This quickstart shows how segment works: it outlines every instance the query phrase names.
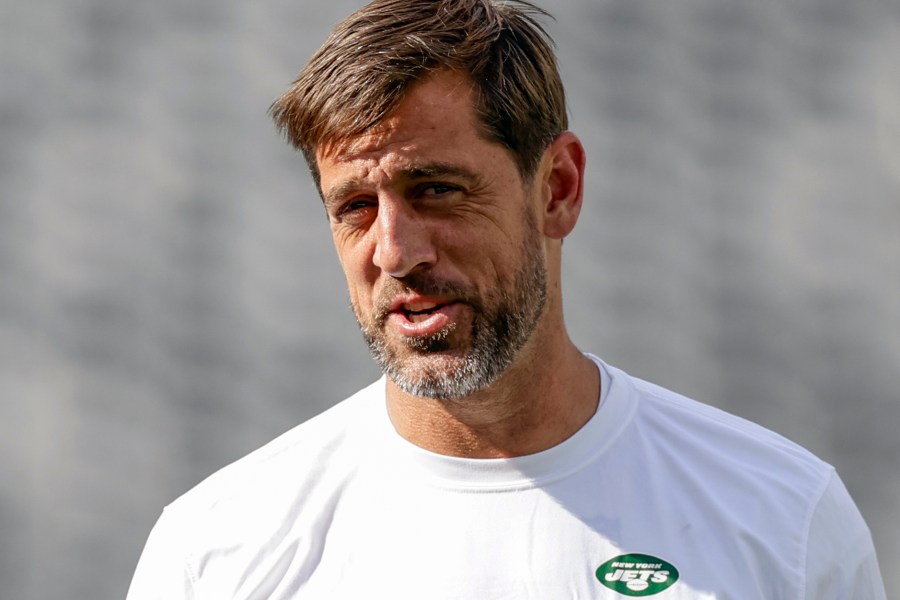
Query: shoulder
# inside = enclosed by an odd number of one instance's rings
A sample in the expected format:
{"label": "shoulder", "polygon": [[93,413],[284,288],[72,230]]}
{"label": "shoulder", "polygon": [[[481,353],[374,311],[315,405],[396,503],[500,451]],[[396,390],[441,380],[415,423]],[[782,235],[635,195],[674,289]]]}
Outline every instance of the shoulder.
{"label": "shoulder", "polygon": [[265,531],[268,519],[277,527],[279,515],[297,509],[297,502],[315,503],[318,489],[339,485],[341,480],[352,478],[354,470],[367,450],[367,433],[371,428],[371,421],[383,403],[383,381],[374,383],[320,414],[288,431],[260,448],[211,475],[166,507],[160,521],[168,525],[168,529],[176,531],[183,545],[189,546],[193,537],[205,541],[217,531],[233,533],[238,538],[244,528]]}
{"label": "shoulder", "polygon": [[[713,557],[729,557],[726,565],[711,557],[709,563],[733,573],[750,573],[738,565],[757,565],[752,572],[765,575],[762,589],[768,589],[766,597],[794,597],[803,592],[804,582],[813,581],[806,569],[811,546],[816,544],[820,518],[835,519],[837,514],[854,521],[856,509],[849,497],[830,499],[837,478],[833,467],[799,445],[770,430],[742,418],[610,368],[613,383],[631,397],[634,413],[619,439],[618,455],[628,454],[632,461],[642,464],[643,474],[638,491],[658,490],[659,501],[654,500],[653,510],[658,528],[675,527],[693,546],[705,548]],[[681,542],[674,543],[673,557],[682,552]],[[681,556],[686,569],[695,559]],[[827,568],[833,567],[833,560],[821,563]]]}
{"label": "shoulder", "polygon": [[653,432],[654,438],[661,444],[676,444],[682,449],[679,453],[713,464],[718,463],[753,472],[762,467],[774,478],[781,476],[793,481],[802,480],[807,482],[812,493],[822,494],[833,472],[833,467],[802,446],[769,429],[738,416],[619,371],[618,376],[626,378],[634,391],[638,407],[639,425]]}
{"label": "shoulder", "polygon": [[379,399],[383,400],[383,382],[379,381],[367,386],[348,398],[310,419],[294,427],[258,449],[213,474],[176,500],[170,507],[177,508],[183,506],[196,508],[211,507],[234,496],[246,494],[248,485],[277,484],[286,468],[297,478],[316,475],[311,471],[321,467],[325,462],[339,460],[341,455],[354,453],[365,441],[356,437],[360,422],[365,420],[365,415],[376,413]]}
{"label": "shoulder", "polygon": [[611,368],[612,385],[631,397],[634,410],[633,417],[619,438],[619,452],[640,458],[645,474],[658,488],[668,490],[667,497],[673,509],[692,516],[698,521],[712,522],[722,531],[732,527],[756,532],[750,534],[778,538],[791,547],[782,549],[798,558],[803,554],[814,512],[834,476],[834,468],[803,447],[760,425]]}
{"label": "shoulder", "polygon": [[314,557],[314,533],[333,510],[337,491],[351,479],[366,452],[367,437],[383,403],[383,381],[379,381],[313,418],[297,426],[254,452],[216,472],[166,507],[153,529],[140,559],[128,598],[231,597],[242,576],[242,569],[271,555],[279,556],[291,554],[291,543],[307,545],[305,555]]}

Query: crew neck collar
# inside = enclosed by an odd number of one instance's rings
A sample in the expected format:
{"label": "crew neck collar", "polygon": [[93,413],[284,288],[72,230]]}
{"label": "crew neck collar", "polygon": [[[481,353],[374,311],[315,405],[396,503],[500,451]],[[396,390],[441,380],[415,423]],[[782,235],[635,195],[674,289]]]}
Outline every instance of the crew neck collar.
{"label": "crew neck collar", "polygon": [[389,419],[384,396],[384,379],[381,383],[382,401],[378,408],[379,433],[390,464],[399,468],[395,473],[406,473],[415,480],[446,488],[468,491],[498,491],[524,489],[541,486],[566,477],[580,470],[608,448],[630,419],[634,409],[634,399],[624,378],[612,375],[608,366],[595,356],[586,353],[587,357],[594,361],[600,371],[601,389],[597,410],[584,426],[558,445],[534,454],[510,458],[476,459],[448,456],[426,450],[410,442],[398,434]]}

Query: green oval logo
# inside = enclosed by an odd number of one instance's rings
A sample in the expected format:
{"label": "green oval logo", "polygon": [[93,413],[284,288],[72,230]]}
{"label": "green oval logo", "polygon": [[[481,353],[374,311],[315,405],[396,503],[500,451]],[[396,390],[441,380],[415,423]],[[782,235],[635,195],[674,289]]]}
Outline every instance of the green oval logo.
{"label": "green oval logo", "polygon": [[616,557],[601,565],[596,571],[596,577],[604,586],[626,596],[640,597],[653,595],[661,592],[673,585],[678,579],[679,575],[678,571],[671,563],[650,555],[642,554],[624,554]]}

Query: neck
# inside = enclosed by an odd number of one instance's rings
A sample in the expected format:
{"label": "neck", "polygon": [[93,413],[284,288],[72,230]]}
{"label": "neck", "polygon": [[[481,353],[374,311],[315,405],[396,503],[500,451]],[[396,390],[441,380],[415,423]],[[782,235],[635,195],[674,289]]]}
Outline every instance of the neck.
{"label": "neck", "polygon": [[387,396],[389,415],[397,432],[411,442],[433,452],[447,455],[472,458],[494,458],[520,456],[535,453],[557,445],[572,435],[588,421],[596,410],[600,392],[599,373],[595,364],[581,353],[568,338],[562,325],[555,329],[557,340],[553,344],[540,330],[550,330],[552,340],[553,328],[545,323],[522,350],[513,365],[489,387],[470,396],[449,400],[438,400],[409,396],[388,379]]}

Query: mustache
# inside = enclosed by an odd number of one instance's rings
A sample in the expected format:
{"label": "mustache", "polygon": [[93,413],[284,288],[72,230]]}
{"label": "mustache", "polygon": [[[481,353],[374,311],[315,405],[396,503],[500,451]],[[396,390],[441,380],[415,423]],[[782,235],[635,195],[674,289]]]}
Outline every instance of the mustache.
{"label": "mustache", "polygon": [[379,325],[384,323],[390,313],[391,307],[397,296],[412,293],[428,296],[434,296],[451,298],[456,302],[468,304],[477,310],[482,309],[482,302],[475,286],[438,278],[429,273],[417,273],[398,278],[388,279],[379,292],[375,302],[374,318]]}

